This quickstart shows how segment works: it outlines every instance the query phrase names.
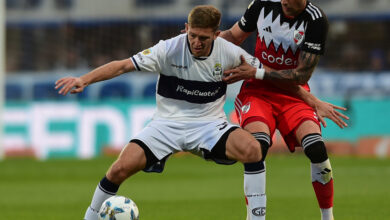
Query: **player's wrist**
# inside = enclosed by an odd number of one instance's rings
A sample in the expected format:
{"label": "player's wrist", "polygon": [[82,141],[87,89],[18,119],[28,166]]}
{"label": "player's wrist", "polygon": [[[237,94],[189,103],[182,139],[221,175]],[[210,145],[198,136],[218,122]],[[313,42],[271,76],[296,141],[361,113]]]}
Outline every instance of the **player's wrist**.
{"label": "player's wrist", "polygon": [[265,73],[265,69],[261,68],[256,68],[255,77],[255,79],[260,79],[261,81],[264,77]]}
{"label": "player's wrist", "polygon": [[81,85],[86,86],[88,86],[90,84],[87,78],[88,77],[81,76],[80,78],[79,76],[79,80],[81,84]]}

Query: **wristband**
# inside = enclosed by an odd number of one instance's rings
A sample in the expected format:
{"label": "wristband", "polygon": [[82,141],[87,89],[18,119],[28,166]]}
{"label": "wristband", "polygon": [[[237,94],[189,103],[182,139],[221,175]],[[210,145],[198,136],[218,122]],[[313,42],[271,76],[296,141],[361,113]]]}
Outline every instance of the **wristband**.
{"label": "wristband", "polygon": [[266,69],[260,68],[262,69],[258,68],[257,69],[255,74],[255,78],[258,79],[262,80],[264,78],[265,70]]}

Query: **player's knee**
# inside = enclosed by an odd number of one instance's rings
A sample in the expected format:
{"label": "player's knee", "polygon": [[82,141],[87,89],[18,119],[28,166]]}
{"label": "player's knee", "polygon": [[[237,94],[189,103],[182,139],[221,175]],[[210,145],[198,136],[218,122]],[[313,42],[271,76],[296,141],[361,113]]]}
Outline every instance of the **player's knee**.
{"label": "player's knee", "polygon": [[305,136],[302,140],[301,144],[304,149],[304,151],[305,155],[309,158],[312,163],[321,163],[328,159],[328,157],[325,145],[322,138],[320,134],[314,133],[316,134],[309,134]]}
{"label": "player's knee", "polygon": [[108,172],[107,171],[107,176],[111,181],[115,183],[120,184],[128,178],[131,174],[129,167],[120,161],[117,160],[110,168]]}
{"label": "player's knee", "polygon": [[261,148],[259,142],[255,141],[251,141],[246,144],[245,148],[243,148],[241,155],[240,161],[244,163],[251,163],[260,161],[262,157]]}

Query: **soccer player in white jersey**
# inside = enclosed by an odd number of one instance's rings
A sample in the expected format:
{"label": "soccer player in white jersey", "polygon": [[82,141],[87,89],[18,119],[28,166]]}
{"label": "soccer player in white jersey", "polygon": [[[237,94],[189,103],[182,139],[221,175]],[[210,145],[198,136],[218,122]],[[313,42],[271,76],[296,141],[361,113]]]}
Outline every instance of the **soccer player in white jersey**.
{"label": "soccer player in white jersey", "polygon": [[[221,33],[221,37],[237,44],[242,43],[252,32],[256,31],[257,37],[255,55],[264,66],[265,72],[261,72],[260,79],[256,75],[259,70],[243,63],[240,67],[224,72],[228,75],[224,80],[229,83],[244,79],[245,80],[236,100],[236,112],[239,116],[241,126],[256,136],[260,135],[268,137],[273,135],[277,128],[280,132],[292,153],[296,146],[302,146],[306,155],[310,159],[311,167],[312,184],[320,207],[322,220],[333,220],[333,173],[322,136],[320,122],[325,125],[320,113],[316,115],[316,106],[296,98],[296,90],[302,88],[311,91],[307,83],[319,61],[320,55],[324,54],[328,23],[326,16],[322,10],[307,0],[252,0],[241,19],[230,29]],[[340,117],[347,119],[349,118],[337,111],[333,111],[330,115],[331,119],[342,128],[347,125]],[[258,176],[258,182],[265,186],[265,171]],[[262,146],[264,160],[269,145]],[[265,199],[262,206],[265,207]],[[248,206],[249,212],[252,207]]]}

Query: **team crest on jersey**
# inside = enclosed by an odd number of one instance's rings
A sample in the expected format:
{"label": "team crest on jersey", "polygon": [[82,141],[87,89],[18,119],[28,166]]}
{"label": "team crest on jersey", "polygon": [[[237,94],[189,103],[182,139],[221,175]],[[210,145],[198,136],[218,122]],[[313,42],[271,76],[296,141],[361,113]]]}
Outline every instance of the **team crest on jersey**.
{"label": "team crest on jersey", "polygon": [[249,101],[248,103],[241,107],[241,110],[244,115],[246,113],[249,112],[251,103]]}
{"label": "team crest on jersey", "polygon": [[145,55],[145,56],[150,54],[151,52],[151,50],[150,49],[146,49],[142,51],[142,54]]}
{"label": "team crest on jersey", "polygon": [[293,32],[293,36],[295,44],[300,45],[304,38],[304,32],[299,30],[296,30]]}
{"label": "team crest on jersey", "polygon": [[218,79],[221,79],[222,75],[222,65],[220,63],[216,63],[214,66],[213,76]]}

